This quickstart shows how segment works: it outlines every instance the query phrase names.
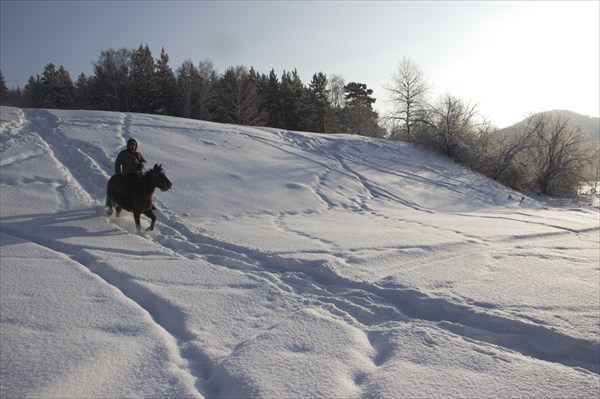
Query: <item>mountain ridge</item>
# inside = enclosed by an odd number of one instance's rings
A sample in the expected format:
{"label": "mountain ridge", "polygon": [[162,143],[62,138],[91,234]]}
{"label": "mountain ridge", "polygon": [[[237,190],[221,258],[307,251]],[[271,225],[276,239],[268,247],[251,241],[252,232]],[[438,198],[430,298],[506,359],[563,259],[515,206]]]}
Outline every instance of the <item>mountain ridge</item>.
{"label": "mountain ridge", "polygon": [[[600,118],[581,114],[573,111],[556,109],[552,110],[532,113],[531,116],[547,113],[552,115],[564,117],[571,119],[575,124],[581,126],[590,138],[597,140],[600,140]],[[524,124],[529,117],[528,117],[500,130],[510,132],[514,131]]]}

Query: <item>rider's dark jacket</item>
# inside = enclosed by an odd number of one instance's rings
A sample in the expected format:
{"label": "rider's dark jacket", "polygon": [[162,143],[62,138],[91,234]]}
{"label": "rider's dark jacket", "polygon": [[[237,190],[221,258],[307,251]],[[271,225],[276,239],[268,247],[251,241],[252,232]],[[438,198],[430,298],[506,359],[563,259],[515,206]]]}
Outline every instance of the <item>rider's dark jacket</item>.
{"label": "rider's dark jacket", "polygon": [[131,138],[128,142],[128,146],[131,142],[135,142],[135,148],[132,152],[130,149],[126,149],[120,152],[117,157],[115,163],[115,175],[127,174],[132,173],[136,173],[141,174],[147,163],[142,154],[136,151],[137,147],[137,142]]}

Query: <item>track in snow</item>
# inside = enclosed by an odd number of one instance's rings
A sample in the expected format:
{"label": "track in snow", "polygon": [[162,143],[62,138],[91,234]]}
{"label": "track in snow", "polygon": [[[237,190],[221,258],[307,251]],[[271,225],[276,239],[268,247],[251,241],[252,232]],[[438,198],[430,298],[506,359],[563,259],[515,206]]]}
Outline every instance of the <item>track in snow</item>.
{"label": "track in snow", "polygon": [[[343,260],[330,256],[325,259],[306,261],[272,254],[215,239],[204,233],[188,226],[157,198],[160,211],[158,228],[161,234],[149,235],[148,239],[162,246],[173,255],[206,262],[249,274],[331,312],[336,317],[365,330],[382,323],[416,321],[429,323],[462,337],[490,344],[546,361],[555,362],[572,367],[580,367],[599,374],[597,358],[599,351],[598,343],[568,336],[546,327],[499,315],[490,310],[468,305],[453,303],[447,299],[432,297],[416,289],[384,282],[370,283],[346,279],[336,272],[336,267],[344,267]],[[131,281],[131,276],[115,271],[97,261],[85,250],[65,247],[54,242],[38,243],[66,254],[115,287],[149,313],[159,326],[173,336],[183,358],[190,362],[190,370],[204,370],[195,377],[206,382],[210,377],[205,370],[215,369],[206,355],[189,345],[192,335],[186,329],[181,310],[163,301],[148,290]],[[44,131],[41,135],[50,152],[63,167],[67,184],[73,184],[92,207],[99,202],[112,167],[111,157],[99,148],[94,153],[84,153],[75,143],[63,139],[53,115],[36,109],[25,112],[26,121],[31,121],[32,126],[22,126],[34,131],[43,126],[53,126],[52,132]],[[340,168],[326,170],[332,173],[341,173],[360,182],[369,198],[381,198],[399,203],[418,211],[429,211],[400,197],[366,178],[355,170],[353,165],[366,160],[335,158]],[[124,119],[121,133],[124,143],[127,133],[127,121]],[[376,362],[379,366],[386,360],[381,348]],[[368,212],[364,201],[357,211]],[[81,164],[82,168],[68,169],[72,164]],[[217,392],[218,388],[212,386],[206,393]],[[326,196],[322,193],[323,202],[328,202]],[[125,212],[125,220],[132,218]]]}

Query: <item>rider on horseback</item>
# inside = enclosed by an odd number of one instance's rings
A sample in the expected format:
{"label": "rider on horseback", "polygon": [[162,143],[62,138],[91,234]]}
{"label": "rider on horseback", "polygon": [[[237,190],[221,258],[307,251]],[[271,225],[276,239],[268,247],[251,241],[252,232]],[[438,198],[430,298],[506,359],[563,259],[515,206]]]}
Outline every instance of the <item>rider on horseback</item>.
{"label": "rider on horseback", "polygon": [[121,151],[118,155],[115,162],[115,175],[123,175],[131,173],[136,173],[141,175],[147,163],[141,153],[137,152],[137,141],[131,137],[127,143],[127,148]]}
{"label": "rider on horseback", "polygon": [[[115,174],[112,179],[115,183],[119,180],[124,180],[119,184],[115,184],[115,190],[121,191],[131,186],[137,177],[141,176],[147,163],[142,154],[137,151],[137,141],[131,137],[127,142],[127,148],[121,151],[118,155],[115,162]],[[108,215],[112,214],[112,208],[109,208]],[[105,206],[109,207],[108,198]],[[151,208],[155,209],[154,206]]]}

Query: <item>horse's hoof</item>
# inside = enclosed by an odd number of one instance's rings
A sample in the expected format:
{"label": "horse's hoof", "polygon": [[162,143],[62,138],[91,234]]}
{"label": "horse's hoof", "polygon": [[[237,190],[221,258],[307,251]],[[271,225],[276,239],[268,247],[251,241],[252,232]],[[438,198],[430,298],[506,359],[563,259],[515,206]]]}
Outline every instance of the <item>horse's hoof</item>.
{"label": "horse's hoof", "polygon": [[145,230],[148,231],[153,231],[154,229],[154,227],[150,226],[152,227],[149,227]]}
{"label": "horse's hoof", "polygon": [[113,213],[113,209],[108,209],[107,211],[107,215],[111,216]]}

